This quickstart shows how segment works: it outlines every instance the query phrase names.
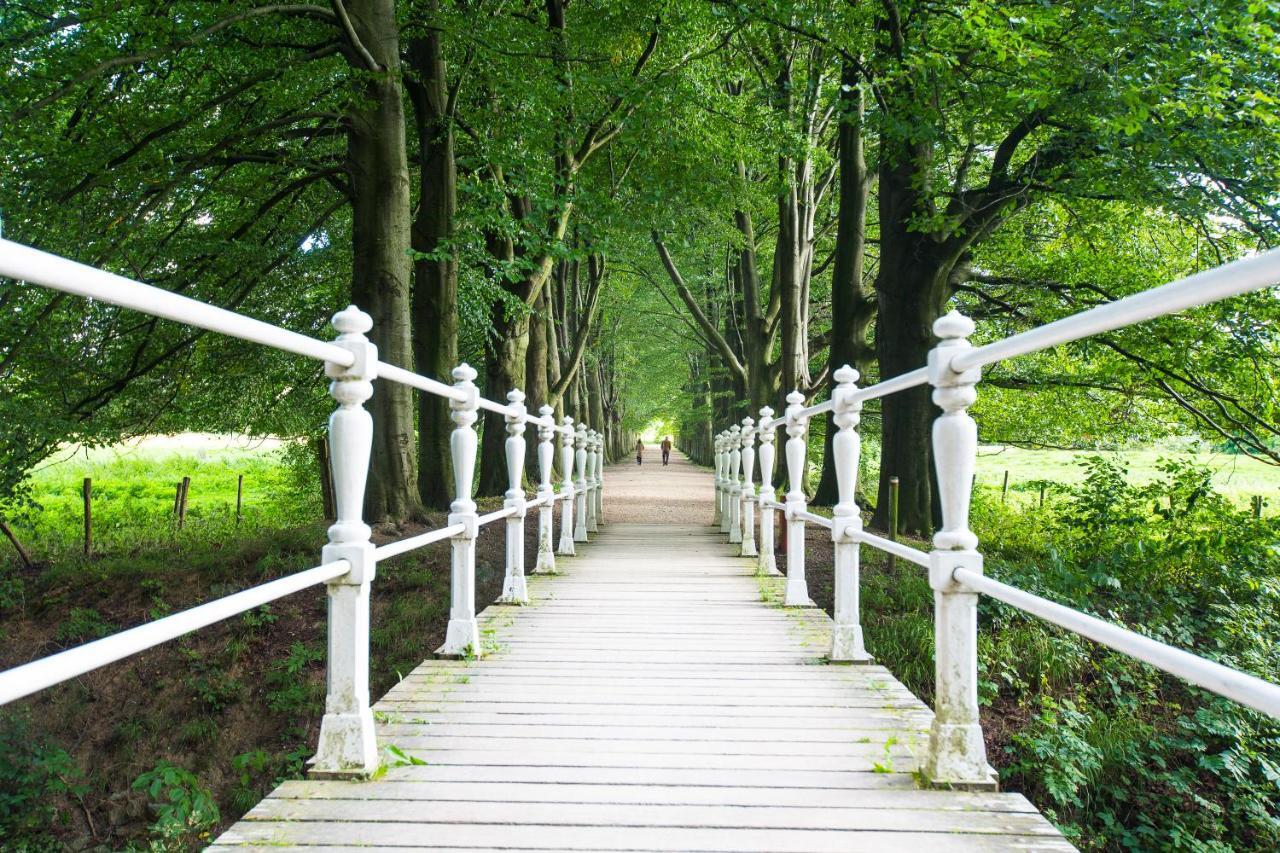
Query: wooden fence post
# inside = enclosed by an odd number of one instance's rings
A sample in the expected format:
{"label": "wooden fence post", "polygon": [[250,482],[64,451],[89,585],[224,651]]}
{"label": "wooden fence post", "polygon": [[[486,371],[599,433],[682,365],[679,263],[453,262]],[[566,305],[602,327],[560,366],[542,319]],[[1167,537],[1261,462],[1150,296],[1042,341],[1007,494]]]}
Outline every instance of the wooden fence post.
{"label": "wooden fence post", "polygon": [[242,506],[244,479],[244,474],[238,474],[237,485],[236,508],[235,512],[236,526],[240,526],[242,519]]}
{"label": "wooden fence post", "polygon": [[562,479],[561,490],[561,523],[560,536],[557,553],[561,555],[570,556],[575,555],[574,536],[574,507],[576,502],[573,473],[575,433],[573,429],[574,419],[568,416],[562,416],[561,424],[566,430],[560,434],[560,451]]}
{"label": "wooden fence post", "polygon": [[466,395],[462,401],[450,399],[451,418],[456,426],[449,437],[455,484],[455,499],[451,504],[448,525],[463,525],[464,530],[451,539],[451,609],[445,642],[434,654],[441,657],[461,657],[482,654],[478,625],[475,615],[475,541],[478,534],[478,517],[472,492],[478,441],[474,426],[478,418],[478,392],[474,383],[477,373],[474,368],[464,363],[452,370],[455,386]]}
{"label": "wooden fence post", "polygon": [[807,512],[807,499],[804,480],[807,446],[806,438],[807,420],[798,414],[803,408],[804,396],[798,391],[794,390],[787,395],[786,428],[788,438],[785,449],[788,472],[789,491],[786,496],[785,511],[787,522],[787,564],[784,606],[812,606],[813,602],[808,594],[805,573],[806,542],[805,537],[805,520],[797,514]]}
{"label": "wooden fence post", "polygon": [[320,778],[366,778],[377,771],[379,763],[369,693],[369,616],[371,584],[377,567],[370,527],[361,519],[373,436],[372,417],[363,405],[372,396],[378,350],[364,335],[372,328],[372,318],[352,305],[333,316],[332,324],[339,333],[336,343],[356,356],[349,368],[329,361],[324,368],[330,380],[330,393],[338,406],[329,418],[329,441],[337,520],[328,528],[328,542],[322,550],[322,563],[347,561],[350,571],[327,582],[328,612],[327,641],[327,693],[317,748],[310,775]]}
{"label": "wooden fence post", "polygon": [[981,376],[978,368],[957,372],[952,369],[952,359],[971,348],[967,338],[974,328],[974,322],[954,311],[936,321],[932,330],[941,341],[929,354],[928,369],[933,401],[944,413],[934,421],[932,439],[943,525],[933,538],[929,575],[935,603],[935,714],[924,772],[932,784],[945,787],[994,790],[996,777],[987,762],[979,717],[977,676],[977,593],[959,584],[952,575],[959,567],[979,575],[982,571],[982,556],[977,552],[978,538],[969,530],[969,512],[977,450],[977,426],[967,410],[976,399],[975,385]]}
{"label": "wooden fence post", "polygon": [[838,430],[831,441],[839,500],[833,510],[831,534],[833,545],[834,569],[834,622],[829,660],[834,662],[871,663],[872,659],[865,649],[862,627],[860,623],[860,535],[862,531],[862,518],[856,502],[857,479],[861,446],[858,428],[862,405],[854,396],[859,373],[850,366],[846,364],[835,371],[833,378],[837,384],[832,394],[834,424]]}
{"label": "wooden fence post", "polygon": [[6,523],[0,518],[0,530],[13,546],[25,568],[29,570],[35,567],[29,554]]}
{"label": "wooden fence post", "polygon": [[505,415],[507,438],[505,442],[505,450],[508,473],[508,488],[504,496],[504,509],[512,509],[516,513],[506,518],[505,565],[503,590],[499,599],[500,603],[520,605],[528,603],[527,584],[524,569],[524,526],[527,513],[525,495],[523,490],[524,468],[527,444],[524,435],[526,429],[524,395],[522,391],[514,389],[507,394],[508,405],[518,413]]}
{"label": "wooden fence post", "polygon": [[191,480],[191,476],[184,476],[180,485],[180,489],[178,513],[178,528],[181,529],[184,527],[186,511],[187,510],[189,490]]}
{"label": "wooden fence post", "polygon": [[[891,541],[897,541],[899,526],[899,505],[900,481],[897,476],[891,476],[889,482],[889,537]],[[890,553],[886,558],[886,565],[889,570],[893,570],[896,566],[896,556]]]}
{"label": "wooden fence post", "polygon": [[1003,477],[1002,494],[1002,504],[1006,503],[1009,486],[1009,470],[1005,469]]}
{"label": "wooden fence post", "polygon": [[84,554],[87,558],[92,553],[92,477],[85,477],[82,486],[84,534]]}

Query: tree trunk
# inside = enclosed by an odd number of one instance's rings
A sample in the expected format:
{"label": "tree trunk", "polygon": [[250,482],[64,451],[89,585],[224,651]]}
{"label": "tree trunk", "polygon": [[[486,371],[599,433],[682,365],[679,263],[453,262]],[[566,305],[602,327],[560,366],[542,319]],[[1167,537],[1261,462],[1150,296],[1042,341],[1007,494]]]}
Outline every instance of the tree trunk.
{"label": "tree trunk", "polygon": [[[835,389],[835,370],[848,363],[865,376],[872,353],[867,341],[867,330],[874,313],[874,305],[867,297],[863,285],[865,240],[865,224],[870,183],[865,163],[862,123],[864,99],[856,69],[847,59],[842,67],[841,105],[843,117],[838,132],[839,182],[838,219],[832,287],[832,324],[829,351],[828,390]],[[839,500],[834,460],[833,440],[837,430],[830,412],[827,416],[822,473],[813,501],[817,505],[832,506]]]}
{"label": "tree trunk", "polygon": [[[419,255],[414,264],[413,308],[415,365],[418,371],[444,382],[451,382],[451,371],[458,361],[457,267],[456,252],[446,242],[452,239],[456,209],[456,171],[452,127],[447,111],[447,72],[438,29],[411,43],[409,55],[416,77],[408,86],[414,108],[421,163],[418,210],[412,231],[413,248]],[[453,478],[449,443],[452,427],[447,400],[432,394],[418,393],[418,490],[424,505],[446,510],[453,498]]]}
{"label": "tree trunk", "polygon": [[[352,196],[353,266],[352,301],[373,317],[372,341],[377,345],[380,358],[398,366],[413,368],[410,321],[410,227],[409,173],[406,154],[398,30],[394,0],[351,0],[347,7],[358,37],[381,71],[364,75],[361,93],[349,112],[348,155]],[[412,389],[384,381],[368,404],[374,423],[372,458],[363,515],[368,523],[401,522],[419,514]]]}
{"label": "tree trunk", "polygon": [[[486,365],[485,396],[505,404],[507,392],[514,389],[524,389],[526,382],[526,355],[529,343],[530,318],[518,308],[508,309],[500,302],[493,307],[492,332],[486,342]],[[483,421],[483,435],[477,493],[486,496],[501,496],[507,490],[507,468],[505,454],[505,416],[485,410]]]}

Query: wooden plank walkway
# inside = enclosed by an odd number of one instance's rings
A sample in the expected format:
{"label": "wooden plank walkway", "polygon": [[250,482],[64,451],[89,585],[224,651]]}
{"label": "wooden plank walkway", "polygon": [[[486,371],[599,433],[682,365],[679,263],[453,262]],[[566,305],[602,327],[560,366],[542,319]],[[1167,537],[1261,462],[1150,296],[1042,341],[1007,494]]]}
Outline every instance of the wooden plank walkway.
{"label": "wooden plank walkway", "polygon": [[478,661],[425,661],[376,705],[380,743],[394,745],[427,764],[394,767],[375,782],[285,782],[216,841],[213,850],[347,849],[685,851],[866,851],[1073,850],[1021,795],[919,790],[912,772],[926,744],[931,712],[882,667],[824,665],[831,621],[820,609],[783,609],[765,602],[781,598],[780,579],[762,579],[711,527],[613,523],[574,559],[562,559],[560,576],[530,578],[530,607],[491,606],[480,615],[487,655]]}

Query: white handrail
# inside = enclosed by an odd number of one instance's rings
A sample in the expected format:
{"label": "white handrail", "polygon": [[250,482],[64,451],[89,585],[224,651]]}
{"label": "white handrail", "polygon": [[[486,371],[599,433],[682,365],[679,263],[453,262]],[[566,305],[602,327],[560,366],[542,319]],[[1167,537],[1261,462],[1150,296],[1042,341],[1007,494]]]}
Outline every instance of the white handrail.
{"label": "white handrail", "polygon": [[354,355],[345,348],[300,334],[165,290],[101,270],[18,243],[0,238],[0,276],[21,280],[138,311],[145,314],[167,319],[326,362],[349,366],[354,363]]}
{"label": "white handrail", "polygon": [[269,602],[346,574],[351,564],[341,560],[322,565],[170,615],[63,652],[21,665],[0,673],[0,706],[211,624],[248,611]]}
{"label": "white handrail", "polygon": [[477,521],[477,526],[483,526],[492,522],[506,518],[516,514],[517,509],[513,507],[509,507],[478,516]]}
{"label": "white handrail", "polygon": [[1208,690],[1280,719],[1280,686],[1176,648],[1000,582],[979,573],[960,568],[953,571],[952,576],[958,583],[1137,659]]}
{"label": "white handrail", "polygon": [[870,533],[865,530],[852,535],[857,541],[921,566],[928,567],[929,563],[929,558],[927,554],[909,546]]}
{"label": "white handrail", "polygon": [[386,544],[377,548],[374,553],[376,560],[381,561],[408,552],[435,542],[450,538],[464,532],[467,527],[463,524],[459,523]]}
{"label": "white handrail", "polygon": [[[928,382],[927,368],[918,368],[872,385],[857,389],[850,396],[850,402],[862,402],[887,396],[894,393],[923,385]],[[797,417],[805,418],[831,411],[835,401],[828,400],[822,403],[803,409],[796,413]],[[788,418],[784,415],[763,421],[759,425],[759,429],[772,429],[786,424]]]}
{"label": "white handrail", "polygon": [[828,529],[832,529],[833,523],[831,519],[806,511],[794,512],[794,517],[817,524]]}
{"label": "white handrail", "polygon": [[953,370],[960,372],[1046,349],[1062,344],[1267,287],[1280,283],[1280,249],[1273,250],[1186,277],[1180,280],[1117,300],[1045,325],[957,355],[951,362]]}
{"label": "white handrail", "polygon": [[422,375],[379,360],[377,366],[377,374],[378,378],[396,382],[446,398],[461,402],[466,399],[466,394],[454,386],[446,384]]}

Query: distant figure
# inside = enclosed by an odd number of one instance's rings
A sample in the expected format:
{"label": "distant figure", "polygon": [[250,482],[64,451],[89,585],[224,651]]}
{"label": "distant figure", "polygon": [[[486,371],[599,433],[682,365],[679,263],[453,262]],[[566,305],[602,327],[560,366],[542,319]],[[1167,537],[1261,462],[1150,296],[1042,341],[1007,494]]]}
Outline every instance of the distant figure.
{"label": "distant figure", "polygon": [[637,465],[641,465],[644,447],[642,441],[638,439],[635,448]]}
{"label": "distant figure", "polygon": [[661,442],[662,460],[663,467],[669,464],[670,453],[672,448],[672,441],[670,436],[668,436]]}

